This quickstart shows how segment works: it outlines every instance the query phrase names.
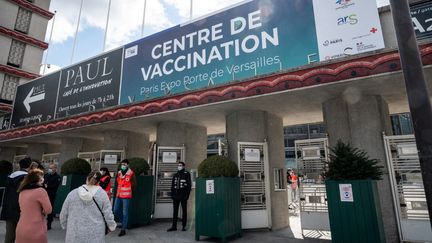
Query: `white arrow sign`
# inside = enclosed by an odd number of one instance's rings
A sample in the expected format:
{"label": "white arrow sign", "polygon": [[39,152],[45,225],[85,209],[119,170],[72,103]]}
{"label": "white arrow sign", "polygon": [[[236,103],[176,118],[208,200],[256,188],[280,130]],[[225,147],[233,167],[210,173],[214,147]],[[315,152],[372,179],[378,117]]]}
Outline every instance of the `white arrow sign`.
{"label": "white arrow sign", "polygon": [[28,113],[30,113],[30,108],[31,110],[30,104],[39,101],[44,100],[45,96],[45,93],[37,94],[39,95],[32,96],[34,91],[34,86],[30,91],[29,93],[24,100],[23,103]]}

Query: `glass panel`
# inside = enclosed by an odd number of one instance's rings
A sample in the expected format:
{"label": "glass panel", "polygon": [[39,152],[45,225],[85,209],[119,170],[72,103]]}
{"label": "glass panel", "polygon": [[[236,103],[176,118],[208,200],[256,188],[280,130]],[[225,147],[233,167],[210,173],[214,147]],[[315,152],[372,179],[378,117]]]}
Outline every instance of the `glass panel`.
{"label": "glass panel", "polygon": [[30,25],[31,21],[31,17],[32,13],[29,11],[25,9],[21,8],[19,8],[15,25],[15,30],[20,31],[18,32],[26,33],[27,35]]}
{"label": "glass panel", "polygon": [[5,75],[3,85],[0,98],[5,100],[9,100],[13,101],[15,96],[16,90],[19,82],[19,78],[17,77],[6,74]]}
{"label": "glass panel", "polygon": [[8,65],[20,68],[21,66],[24,55],[24,52],[26,45],[25,43],[15,40],[12,40],[11,46],[8,58],[8,62],[7,63]]}

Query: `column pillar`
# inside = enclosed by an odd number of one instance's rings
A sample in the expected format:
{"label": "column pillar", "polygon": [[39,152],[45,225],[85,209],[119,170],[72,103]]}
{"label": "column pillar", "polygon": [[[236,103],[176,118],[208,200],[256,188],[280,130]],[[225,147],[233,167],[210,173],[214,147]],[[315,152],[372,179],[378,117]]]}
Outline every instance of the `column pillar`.
{"label": "column pillar", "polygon": [[28,144],[27,152],[27,156],[28,156],[32,159],[34,159],[40,161],[42,160],[42,156],[45,152],[47,149],[47,144],[41,143],[30,143],[32,144]]}
{"label": "column pillar", "polygon": [[83,146],[83,140],[85,139],[79,138],[62,138],[61,140],[60,153],[59,157],[58,168],[60,169],[63,163],[68,160],[72,158],[76,158],[78,154],[81,150]]}
{"label": "column pillar", "polygon": [[103,142],[102,149],[107,150],[125,150],[126,156],[128,158],[138,157],[143,158],[147,160],[148,158],[148,152],[149,136],[146,134],[137,133],[125,131],[108,131],[104,133],[104,138]]}
{"label": "column pillar", "polygon": [[270,181],[271,185],[269,185],[271,198],[271,207],[272,229],[278,229],[289,226],[288,213],[288,200],[286,191],[275,191],[272,183],[274,180],[273,169],[278,168],[282,169],[285,168],[283,129],[283,123],[281,118],[275,115],[262,111],[239,111],[228,115],[226,118],[226,135],[229,146],[229,157],[238,163],[238,142],[262,142],[267,141],[268,145],[268,156]]}
{"label": "column pillar", "polygon": [[[192,169],[197,169],[199,164],[207,157],[207,131],[206,127],[177,122],[160,122],[157,127],[157,142],[158,146],[177,147],[185,146],[185,158],[186,168],[189,172]],[[194,211],[195,205],[195,190],[193,187],[188,202],[188,224],[192,226],[195,219]]]}
{"label": "column pillar", "polygon": [[327,101],[323,103],[324,120],[327,128],[330,146],[334,146],[339,139],[350,144],[355,147],[365,150],[371,158],[378,159],[381,166],[383,166],[383,180],[378,181],[378,189],[385,234],[388,242],[399,242],[396,221],[396,216],[394,211],[388,167],[386,162],[385,149],[382,136],[382,132],[386,132],[386,134],[391,134],[390,118],[389,116],[388,105],[384,99],[380,96],[374,95],[364,95],[358,97],[354,100],[347,96],[341,96]]}
{"label": "column pillar", "polygon": [[0,147],[0,160],[4,160],[8,161],[12,163],[13,161],[14,156],[16,155],[17,149],[13,147]]}

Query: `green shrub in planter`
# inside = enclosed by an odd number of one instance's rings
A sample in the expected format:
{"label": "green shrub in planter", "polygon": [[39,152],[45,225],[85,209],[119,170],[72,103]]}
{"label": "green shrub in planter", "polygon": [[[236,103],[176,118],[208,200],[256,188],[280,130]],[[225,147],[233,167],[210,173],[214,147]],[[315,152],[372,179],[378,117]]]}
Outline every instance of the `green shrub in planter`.
{"label": "green shrub in planter", "polygon": [[[153,185],[154,181],[154,177],[147,174],[150,168],[149,165],[145,159],[136,157],[128,159],[130,163],[129,166],[135,174],[137,184],[134,189],[132,194],[133,196],[130,202],[129,208],[128,227],[131,228],[137,227],[149,224],[151,223],[152,207]],[[116,195],[117,181],[115,183],[114,196]]]}
{"label": "green shrub in planter", "polygon": [[11,162],[5,160],[1,160],[0,163],[0,187],[4,187],[6,184],[7,179],[8,175],[12,173],[13,169],[13,166]]}
{"label": "green shrub in planter", "polygon": [[88,175],[91,171],[91,166],[86,160],[79,158],[73,158],[64,162],[61,168],[61,174],[64,175],[75,174],[84,175]]}
{"label": "green shrub in planter", "polygon": [[332,238],[332,242],[385,242],[381,211],[376,181],[382,178],[382,166],[378,166],[378,160],[374,159],[370,159],[365,151],[354,148],[350,145],[339,140],[335,147],[331,148],[330,162],[328,164],[328,171],[326,174],[326,185],[329,215]]}
{"label": "green shrub in planter", "polygon": [[223,156],[215,155],[210,157],[206,159],[201,163],[200,164],[198,168],[198,175],[203,178],[218,177],[222,176],[225,177],[237,177],[239,173],[239,171],[236,163]]}
{"label": "green shrub in planter", "polygon": [[201,236],[216,237],[220,238],[224,241],[231,236],[241,236],[241,215],[240,192],[240,179],[238,176],[239,171],[236,163],[223,156],[212,156],[204,160],[198,167],[198,177],[196,183],[195,214],[195,237],[197,241]]}
{"label": "green shrub in planter", "polygon": [[85,160],[80,158],[73,158],[64,162],[61,168],[61,172],[62,182],[58,188],[56,197],[54,205],[54,213],[60,213],[63,203],[67,196],[69,192],[78,187],[86,183],[86,179],[87,175],[91,172],[91,167],[89,163]]}

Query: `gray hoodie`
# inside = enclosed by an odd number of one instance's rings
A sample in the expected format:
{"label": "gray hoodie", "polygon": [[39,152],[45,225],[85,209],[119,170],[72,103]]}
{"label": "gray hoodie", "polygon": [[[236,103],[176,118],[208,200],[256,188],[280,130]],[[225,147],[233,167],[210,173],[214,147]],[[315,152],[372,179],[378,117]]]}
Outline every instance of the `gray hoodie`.
{"label": "gray hoodie", "polygon": [[[60,223],[63,229],[66,229],[66,237],[65,242],[96,243],[100,243],[105,242],[105,223],[100,212],[92,198],[94,198],[103,212],[105,219],[111,232],[115,230],[116,225],[112,211],[112,207],[108,197],[104,190],[98,186],[84,185],[75,189],[69,193],[63,205],[60,215]],[[83,187],[87,189],[86,191]]]}

